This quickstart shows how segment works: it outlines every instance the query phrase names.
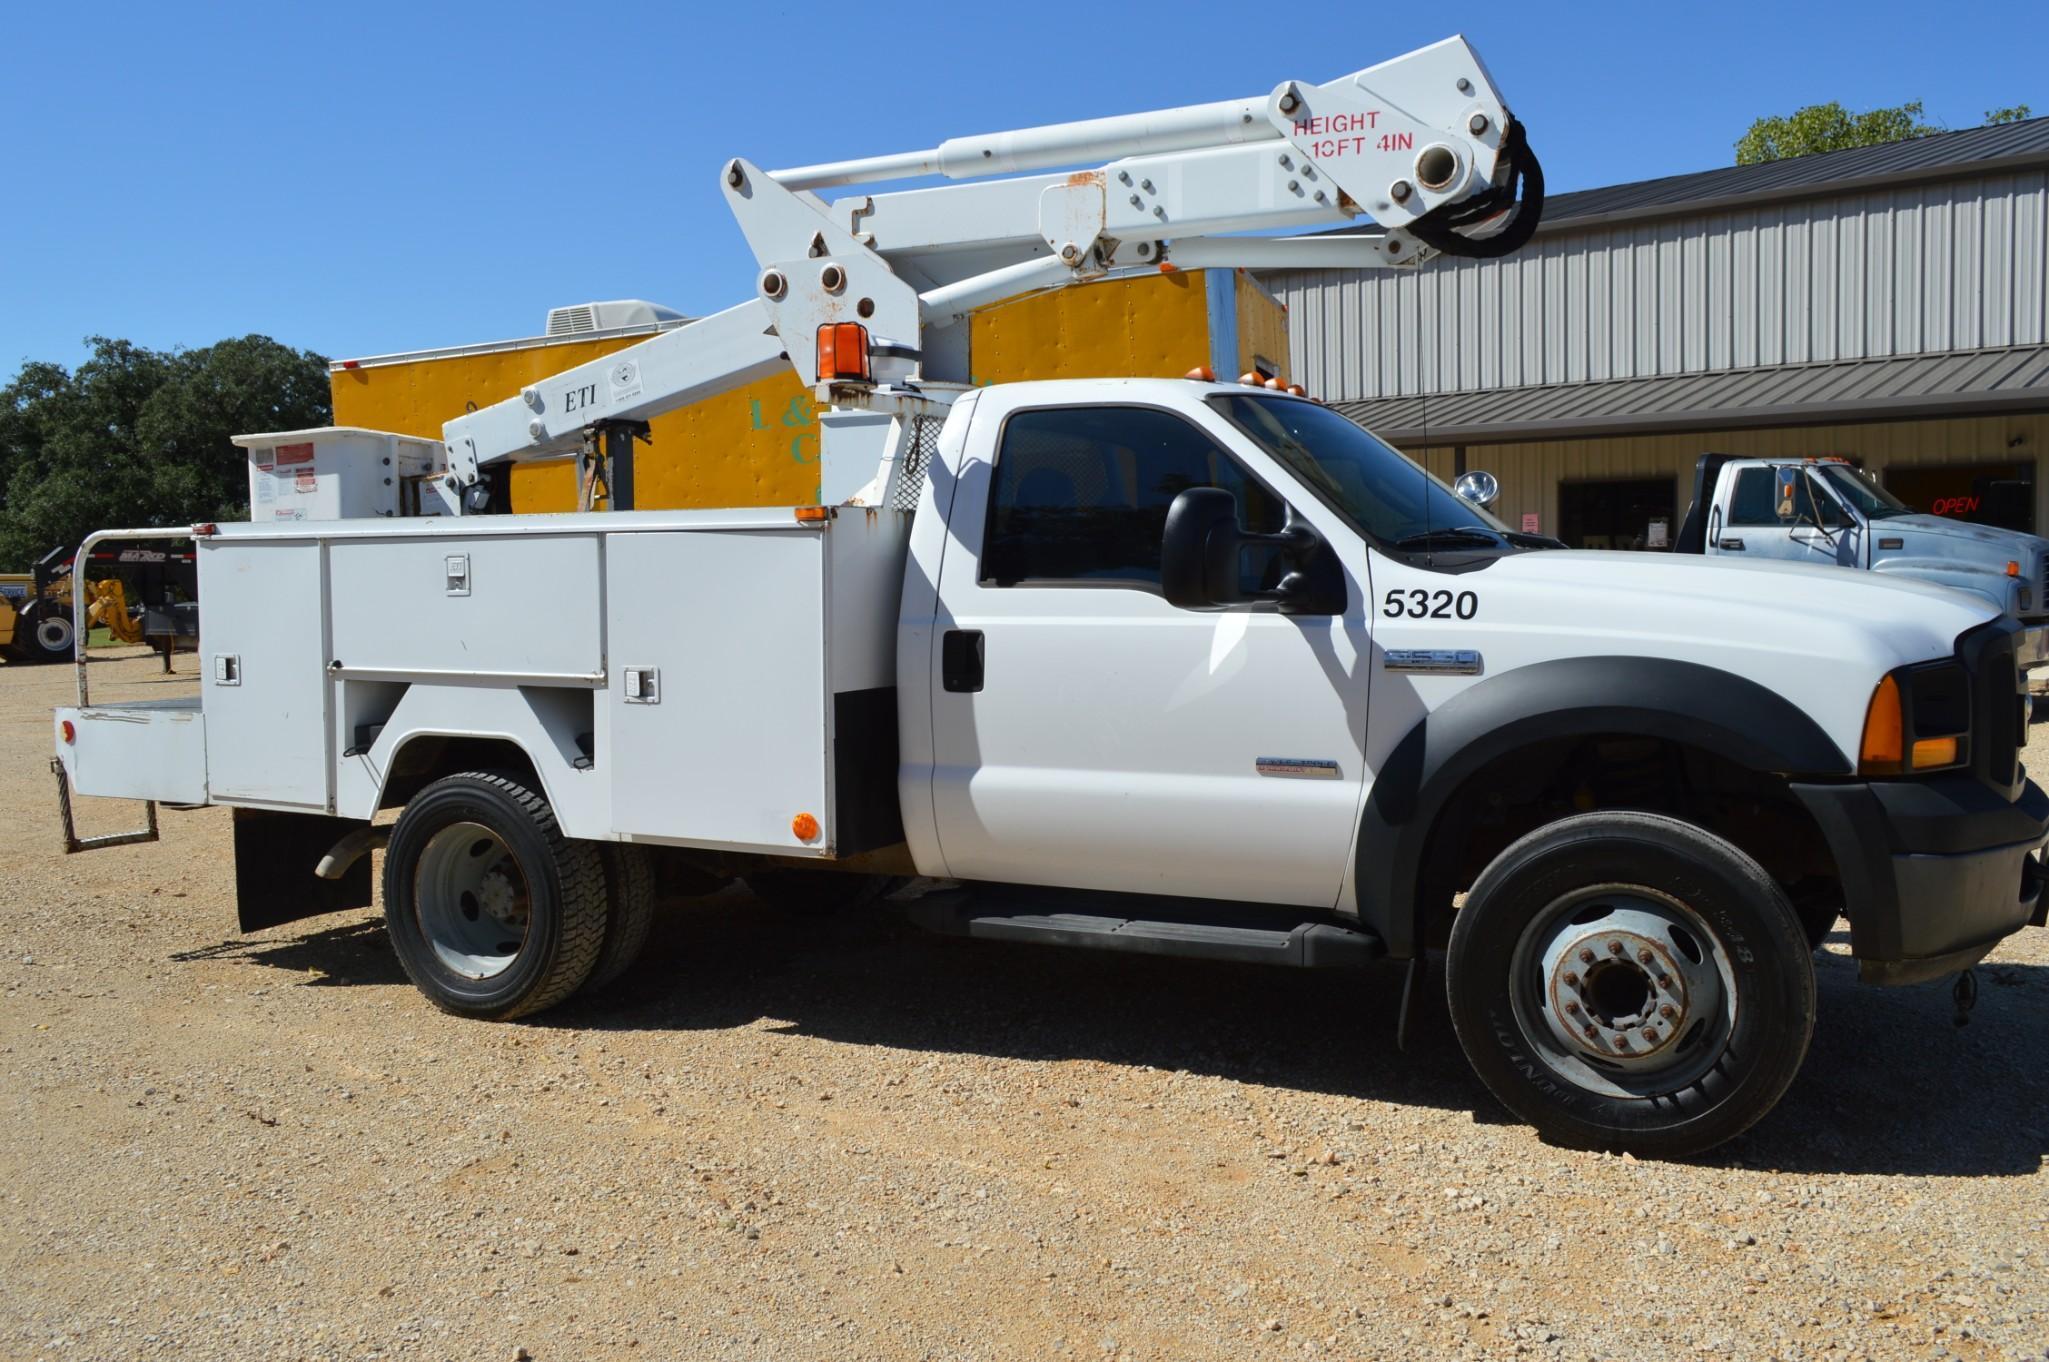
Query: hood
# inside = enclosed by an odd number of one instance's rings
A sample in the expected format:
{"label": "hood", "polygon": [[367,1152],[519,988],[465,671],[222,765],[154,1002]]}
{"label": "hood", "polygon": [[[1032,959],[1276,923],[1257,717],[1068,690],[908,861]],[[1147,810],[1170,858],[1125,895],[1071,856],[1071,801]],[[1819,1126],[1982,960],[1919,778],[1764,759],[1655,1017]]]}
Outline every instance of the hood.
{"label": "hood", "polygon": [[2049,550],[2049,538],[2009,529],[1978,524],[1925,513],[1914,513],[1871,521],[1869,532],[1874,537],[1899,537],[1909,540],[1904,549],[1911,550],[1917,540],[1930,540],[1958,545],[1976,544],[1985,546],[1988,558],[1995,552],[2026,562]]}
{"label": "hood", "polygon": [[1657,637],[1712,636],[1733,647],[1767,645],[1780,652],[1811,648],[1840,656],[1856,654],[1887,667],[1950,655],[1960,634],[2000,615],[1999,609],[1977,593],[1892,575],[1861,572],[1828,565],[1623,551],[1551,550],[1510,555],[1472,578],[1478,583],[1512,582],[1579,600],[1599,618],[1628,619]]}

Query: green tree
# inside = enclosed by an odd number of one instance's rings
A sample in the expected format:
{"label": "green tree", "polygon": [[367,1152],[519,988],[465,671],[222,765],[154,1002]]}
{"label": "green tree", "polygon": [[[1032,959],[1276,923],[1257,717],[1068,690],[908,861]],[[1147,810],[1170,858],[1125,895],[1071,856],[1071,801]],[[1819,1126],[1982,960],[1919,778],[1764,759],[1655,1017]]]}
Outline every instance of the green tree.
{"label": "green tree", "polygon": [[331,420],[326,358],[253,334],[192,351],[158,352],[121,340],[91,337],[92,355],[73,371],[45,362],[27,363],[0,393],[0,564],[19,571],[53,545],[75,543],[93,529],[119,525],[172,524],[246,516],[246,457],[228,439],[234,434],[320,426]]}
{"label": "green tree", "polygon": [[1791,115],[1758,118],[1735,146],[1737,165],[1750,165],[1824,152],[1910,140],[1945,130],[1940,125],[1924,122],[1922,101],[1851,114],[1839,101],[1802,107]]}
{"label": "green tree", "polygon": [[2031,118],[2031,107],[2025,103],[1999,109],[1986,111],[1984,121],[1987,126],[2005,124],[2023,121]]}

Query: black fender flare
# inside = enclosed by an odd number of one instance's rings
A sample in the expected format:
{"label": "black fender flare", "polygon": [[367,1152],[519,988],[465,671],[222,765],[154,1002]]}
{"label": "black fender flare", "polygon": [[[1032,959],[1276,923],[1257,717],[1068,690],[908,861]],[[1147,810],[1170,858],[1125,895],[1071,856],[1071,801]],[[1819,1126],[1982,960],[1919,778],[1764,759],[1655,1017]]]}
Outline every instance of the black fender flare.
{"label": "black fender flare", "polygon": [[1386,941],[1390,956],[1405,959],[1419,953],[1421,865],[1432,833],[1458,787],[1486,764],[1520,748],[1555,739],[1612,735],[1662,739],[1715,752],[1755,772],[1814,777],[1851,775],[1852,761],[1808,714],[1753,680],[1703,664],[1661,658],[1609,656],[1560,659],[1512,669],[1470,687],[1425,717],[1400,740],[1375,774],[1362,813],[1354,866],[1360,918]]}

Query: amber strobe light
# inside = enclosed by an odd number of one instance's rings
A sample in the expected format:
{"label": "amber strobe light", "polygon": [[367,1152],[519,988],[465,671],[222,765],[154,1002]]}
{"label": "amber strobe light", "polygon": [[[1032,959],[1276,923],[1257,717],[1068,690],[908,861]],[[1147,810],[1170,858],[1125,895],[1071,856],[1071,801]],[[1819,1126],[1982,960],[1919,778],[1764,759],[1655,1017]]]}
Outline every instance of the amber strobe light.
{"label": "amber strobe light", "polygon": [[1899,774],[1904,766],[1904,730],[1899,687],[1890,675],[1881,680],[1873,695],[1867,712],[1860,749],[1859,770],[1865,774]]}
{"label": "amber strobe light", "polygon": [[857,323],[827,323],[820,326],[817,332],[817,381],[822,382],[872,382],[868,329]]}

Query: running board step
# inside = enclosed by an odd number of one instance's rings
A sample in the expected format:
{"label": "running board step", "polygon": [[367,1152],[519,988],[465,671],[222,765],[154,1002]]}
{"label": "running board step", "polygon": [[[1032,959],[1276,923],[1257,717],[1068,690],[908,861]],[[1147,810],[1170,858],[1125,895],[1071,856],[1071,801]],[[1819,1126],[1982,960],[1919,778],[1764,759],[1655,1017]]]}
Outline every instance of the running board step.
{"label": "running board step", "polygon": [[1315,968],[1354,967],[1384,958],[1384,942],[1370,931],[1322,917],[1302,919],[1301,909],[1155,896],[1089,894],[1055,890],[1004,889],[943,890],[929,894],[907,905],[912,922],[930,931],[974,938]]}

